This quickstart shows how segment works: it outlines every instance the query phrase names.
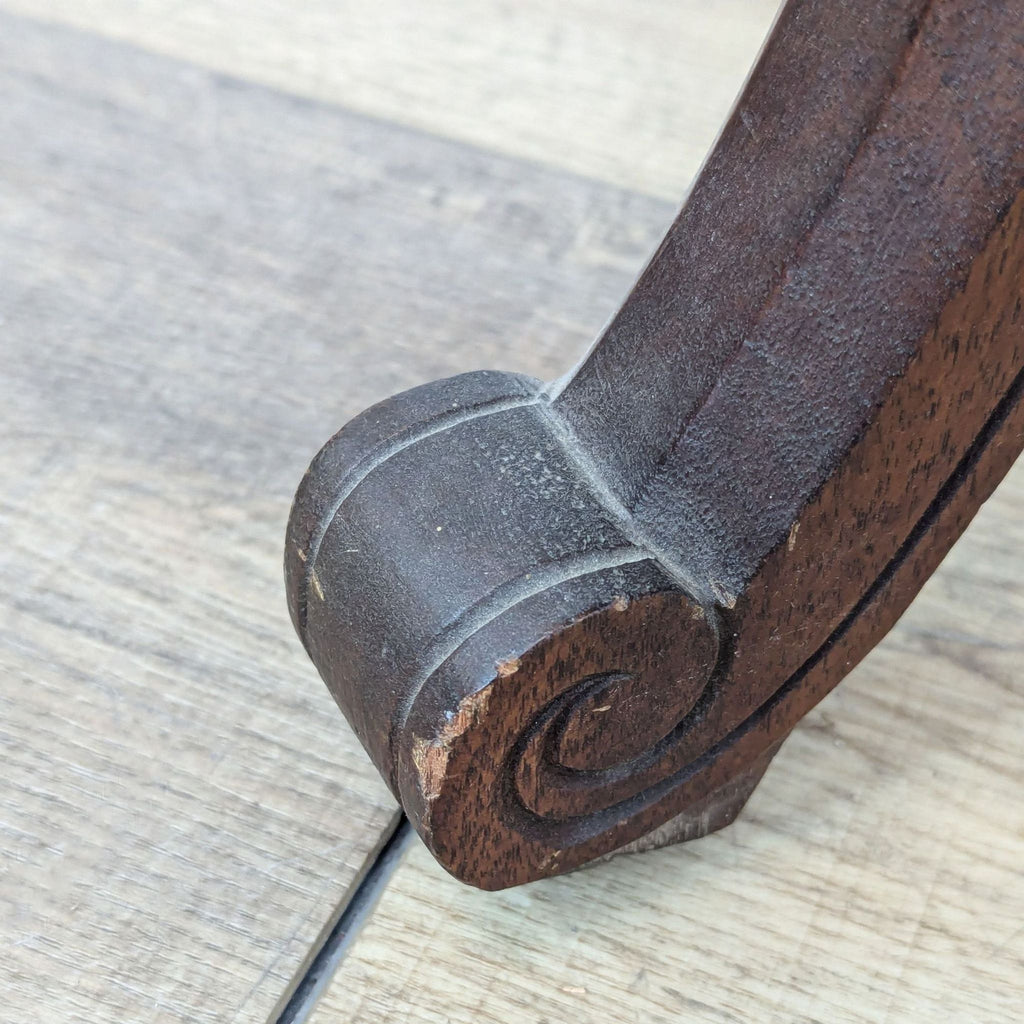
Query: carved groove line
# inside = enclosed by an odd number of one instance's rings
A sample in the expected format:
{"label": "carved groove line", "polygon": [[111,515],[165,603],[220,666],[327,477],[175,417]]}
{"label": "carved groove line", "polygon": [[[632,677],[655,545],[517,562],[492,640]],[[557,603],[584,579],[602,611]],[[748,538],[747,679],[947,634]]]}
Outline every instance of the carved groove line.
{"label": "carved groove line", "polygon": [[692,573],[673,555],[653,540],[619,499],[595,463],[585,451],[569,425],[549,401],[540,401],[539,408],[566,457],[577,469],[580,475],[589,485],[593,495],[623,534],[632,544],[649,552],[651,557],[657,560],[665,572],[678,583],[687,594],[702,606],[709,609],[715,605],[715,596],[708,583]]}
{"label": "carved groove line", "polygon": [[441,415],[424,423],[417,424],[391,443],[381,446],[364,457],[339,481],[336,497],[318,520],[307,550],[305,567],[300,584],[297,604],[301,640],[308,650],[306,634],[308,595],[314,570],[324,537],[344,502],[367,477],[389,460],[417,443],[471,421],[515,409],[535,405],[541,402],[539,394],[522,398],[503,398],[484,403],[468,411],[463,409]]}
{"label": "carved groove line", "polygon": [[[795,267],[799,266],[804,254],[824,218],[842,194],[843,187],[888,112],[905,76],[909,61],[919,37],[922,24],[929,14],[935,0],[924,0],[913,20],[912,30],[886,85],[862,127],[860,140],[833,180],[827,184],[812,211],[810,222],[800,236],[794,240],[789,256],[776,272],[763,301],[752,317],[748,329],[750,337],[779,301]],[[688,429],[721,388],[730,368],[735,365],[750,346],[749,336],[742,339],[721,365],[718,372],[682,419],[665,451],[675,452]],[[631,500],[634,507],[641,507],[647,499],[658,474],[650,474]]]}
{"label": "carved groove line", "polygon": [[443,631],[432,644],[423,668],[417,675],[406,698],[397,711],[391,732],[390,749],[394,749],[395,738],[403,731],[418,696],[428,681],[469,638],[515,606],[549,589],[598,572],[650,560],[651,553],[631,545],[607,552],[571,557],[510,581],[498,587],[468,609]]}

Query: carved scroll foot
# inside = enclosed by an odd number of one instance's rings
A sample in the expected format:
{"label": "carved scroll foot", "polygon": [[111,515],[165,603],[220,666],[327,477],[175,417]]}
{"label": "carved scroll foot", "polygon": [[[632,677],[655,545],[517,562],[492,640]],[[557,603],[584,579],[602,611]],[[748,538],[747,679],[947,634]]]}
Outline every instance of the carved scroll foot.
{"label": "carved scroll foot", "polygon": [[723,797],[723,777],[701,762],[720,717],[715,704],[731,650],[710,593],[698,593],[637,536],[628,516],[618,516],[560,431],[539,383],[511,375],[480,372],[428,385],[372,408],[338,434],[318,456],[300,489],[291,519],[287,553],[290,606],[296,627],[332,692],[432,851],[452,872],[481,886],[498,887],[561,871],[628,844],[689,806],[694,810],[691,833],[717,827],[738,810],[736,787]]}
{"label": "carved scroll foot", "polygon": [[428,846],[451,872],[476,885],[494,889],[565,871],[614,852],[700,836],[732,820],[788,732],[893,625],[1024,446],[1024,37],[1016,5],[984,0],[894,0],[866,5],[794,0],[785,9],[743,96],[681,214],[623,306],[572,378],[553,388],[513,374],[479,372],[426,385],[367,410],[325,445],[301,484],[288,527],[285,574],[294,625],[333,695]]}

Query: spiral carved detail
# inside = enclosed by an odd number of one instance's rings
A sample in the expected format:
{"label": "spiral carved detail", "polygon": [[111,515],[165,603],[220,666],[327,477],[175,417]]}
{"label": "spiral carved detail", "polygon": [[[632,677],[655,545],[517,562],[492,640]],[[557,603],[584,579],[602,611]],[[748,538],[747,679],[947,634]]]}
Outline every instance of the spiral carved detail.
{"label": "spiral carved detail", "polygon": [[[522,661],[523,685],[533,691],[532,678],[556,679],[569,685],[537,713],[517,740],[509,764],[515,791],[524,808],[543,819],[564,820],[583,818],[628,800],[647,789],[662,771],[667,750],[691,732],[712,698],[718,647],[716,632],[701,608],[682,595],[671,591],[647,596],[632,602],[622,598],[576,624],[570,635],[557,635],[536,646]],[[558,677],[564,671],[567,645],[591,672],[579,679]],[[644,638],[658,638],[642,651]]]}
{"label": "spiral carved detail", "polygon": [[[513,862],[521,880],[564,869],[625,844],[672,815],[653,806],[670,797],[682,770],[698,760],[719,737],[715,706],[724,662],[715,612],[701,607],[665,577],[655,562],[641,561],[624,578],[621,572],[595,573],[578,581],[571,599],[591,606],[565,623],[544,627],[545,613],[565,602],[560,588],[536,596],[467,640],[433,675],[414,706],[398,744],[406,752],[401,793],[404,804],[440,861],[460,876],[484,887],[506,883]],[[489,668],[491,676],[484,686],[457,697],[464,680],[479,679]],[[524,645],[517,635],[540,627],[541,640]],[[614,592],[625,584],[633,594]],[[508,652],[495,662],[495,650]]]}

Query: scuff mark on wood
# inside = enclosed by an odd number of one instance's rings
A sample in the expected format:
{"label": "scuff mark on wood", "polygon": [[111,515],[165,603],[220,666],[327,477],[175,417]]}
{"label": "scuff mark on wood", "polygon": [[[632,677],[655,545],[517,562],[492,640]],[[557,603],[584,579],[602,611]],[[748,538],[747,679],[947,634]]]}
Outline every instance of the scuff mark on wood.
{"label": "scuff mark on wood", "polygon": [[724,585],[714,580],[710,580],[709,585],[716,599],[722,607],[729,609],[735,607],[737,597],[726,589]]}
{"label": "scuff mark on wood", "polygon": [[448,745],[428,741],[417,737],[413,742],[412,757],[419,779],[419,787],[427,806],[424,815],[424,821],[429,817],[429,805],[439,796],[446,771],[450,751]]}

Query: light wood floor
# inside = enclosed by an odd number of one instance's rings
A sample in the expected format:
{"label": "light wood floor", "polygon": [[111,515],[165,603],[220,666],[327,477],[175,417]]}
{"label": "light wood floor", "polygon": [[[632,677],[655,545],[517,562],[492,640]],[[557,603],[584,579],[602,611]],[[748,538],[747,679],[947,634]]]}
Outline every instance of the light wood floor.
{"label": "light wood floor", "polygon": [[[737,824],[705,840],[495,895],[468,890],[446,876],[415,841],[402,840],[382,866],[379,857],[398,821],[397,809],[295,641],[285,610],[279,560],[290,496],[317,445],[365,405],[419,382],[478,367],[559,376],[598,330],[665,229],[739,88],[774,13],[774,0],[377,1],[0,0],[0,744],[0,1020],[13,1023],[278,1021],[351,1022],[993,1022],[1018,1020],[1024,981],[1024,518],[1024,464],[1014,470],[891,636],[796,730]],[[318,988],[307,972],[341,914],[346,934],[330,940]]]}

